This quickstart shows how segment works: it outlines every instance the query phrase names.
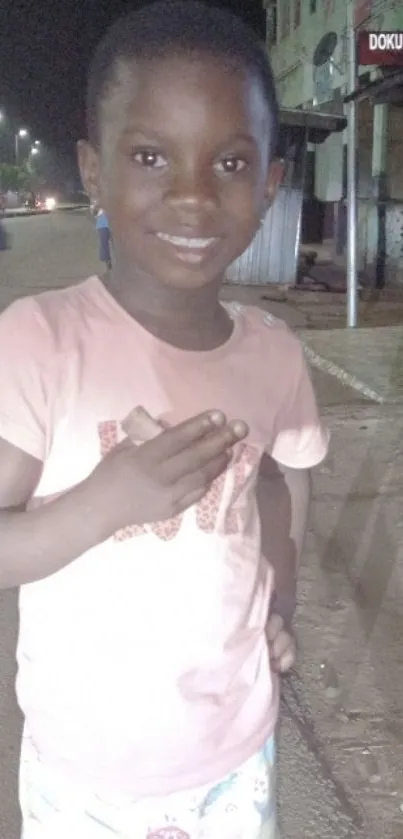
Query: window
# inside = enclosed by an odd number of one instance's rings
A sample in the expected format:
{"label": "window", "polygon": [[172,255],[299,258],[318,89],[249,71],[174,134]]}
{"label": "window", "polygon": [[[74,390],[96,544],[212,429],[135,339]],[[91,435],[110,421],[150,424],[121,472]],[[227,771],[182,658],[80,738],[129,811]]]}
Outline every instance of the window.
{"label": "window", "polygon": [[317,11],[317,0],[310,0],[310,14],[315,14]]}
{"label": "window", "polygon": [[301,0],[294,0],[294,28],[298,28],[300,26],[301,22]]}

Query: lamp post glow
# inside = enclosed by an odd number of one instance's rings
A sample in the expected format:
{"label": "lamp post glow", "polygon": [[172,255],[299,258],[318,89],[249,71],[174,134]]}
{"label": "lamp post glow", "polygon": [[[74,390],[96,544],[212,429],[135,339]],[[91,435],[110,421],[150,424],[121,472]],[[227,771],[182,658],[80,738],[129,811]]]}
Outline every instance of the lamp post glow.
{"label": "lamp post glow", "polygon": [[21,128],[15,135],[15,160],[17,167],[19,164],[19,143],[20,139],[28,138],[29,134],[29,133],[27,129]]}

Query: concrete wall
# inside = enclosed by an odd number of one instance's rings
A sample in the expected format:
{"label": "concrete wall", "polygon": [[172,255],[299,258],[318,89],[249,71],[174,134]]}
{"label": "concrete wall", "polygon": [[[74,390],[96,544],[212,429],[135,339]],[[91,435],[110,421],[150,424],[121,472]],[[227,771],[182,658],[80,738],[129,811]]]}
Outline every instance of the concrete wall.
{"label": "concrete wall", "polygon": [[[347,85],[347,51],[345,3],[340,0],[277,0],[277,33],[274,39],[271,27],[273,0],[263,0],[267,9],[268,31],[268,44],[281,102],[284,107],[303,107],[342,112],[342,99]],[[385,263],[385,278],[403,278],[403,109],[393,105],[386,108],[386,120],[380,129],[372,103],[363,100],[357,107],[358,173],[358,250],[360,267],[373,271],[381,255]],[[335,135],[315,151],[314,195],[327,205],[326,217],[333,218],[333,203],[342,199],[343,166],[345,135]],[[372,15],[362,25],[368,29],[389,31],[403,28],[403,0],[372,0]],[[314,69],[312,60],[315,47],[323,36],[330,31],[337,32],[338,42],[332,61],[318,69]],[[390,200],[381,206],[378,202],[377,184],[380,177]],[[372,67],[359,67],[358,76],[374,72]],[[361,3],[356,0],[356,9]]]}
{"label": "concrete wall", "polygon": [[[272,0],[263,0],[267,10],[268,32],[268,45],[283,107],[294,107],[306,104],[318,105],[332,99],[332,92],[346,84],[347,75],[346,13],[344,0],[316,0],[316,13],[310,13],[311,0],[277,0],[277,41],[272,44],[271,29],[271,14]],[[373,15],[365,24],[365,28],[389,30],[403,29],[403,4],[392,0],[372,0]],[[331,30],[338,34],[338,44],[333,57],[338,69],[331,65],[325,65],[320,71],[314,71],[312,60],[314,49],[323,35]],[[295,13],[300,14],[300,24],[295,26]],[[363,72],[369,68],[360,68]]]}

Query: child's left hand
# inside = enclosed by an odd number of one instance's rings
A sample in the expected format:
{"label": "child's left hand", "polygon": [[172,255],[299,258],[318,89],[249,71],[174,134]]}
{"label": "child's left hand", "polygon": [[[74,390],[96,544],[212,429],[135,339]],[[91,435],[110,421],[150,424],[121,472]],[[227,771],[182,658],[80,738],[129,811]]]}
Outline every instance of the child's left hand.
{"label": "child's left hand", "polygon": [[273,612],[268,619],[266,630],[266,635],[268,643],[272,667],[275,672],[282,674],[286,673],[293,667],[296,657],[296,646],[294,638],[285,628],[284,622],[281,616]]}

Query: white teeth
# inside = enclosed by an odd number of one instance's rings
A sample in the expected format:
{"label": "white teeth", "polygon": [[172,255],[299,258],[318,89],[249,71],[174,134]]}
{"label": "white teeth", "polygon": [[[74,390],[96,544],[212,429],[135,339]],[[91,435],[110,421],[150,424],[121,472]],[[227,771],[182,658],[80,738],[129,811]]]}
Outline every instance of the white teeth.
{"label": "white teeth", "polygon": [[169,234],[158,233],[157,236],[164,241],[166,241],[178,247],[185,247],[191,249],[201,249],[205,248],[214,243],[215,239],[213,238],[208,239],[188,238],[172,236],[168,235]]}

